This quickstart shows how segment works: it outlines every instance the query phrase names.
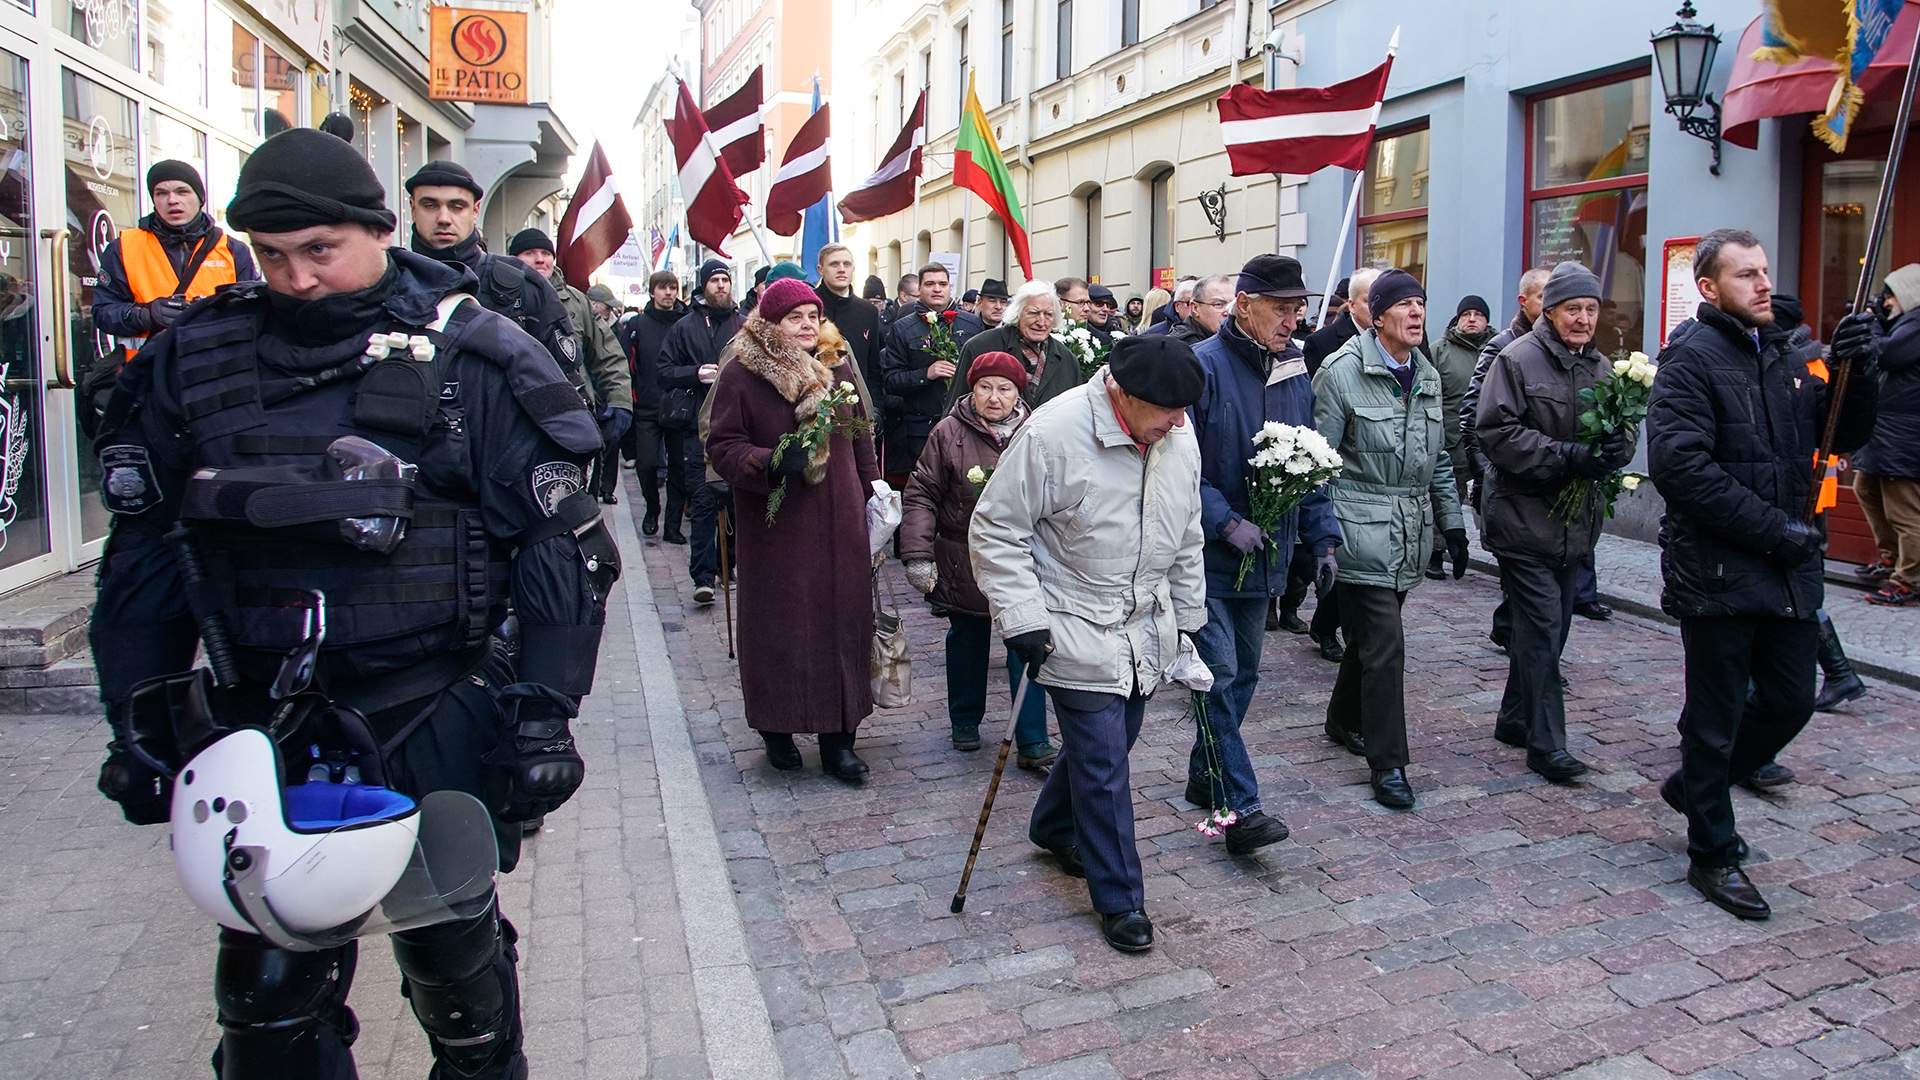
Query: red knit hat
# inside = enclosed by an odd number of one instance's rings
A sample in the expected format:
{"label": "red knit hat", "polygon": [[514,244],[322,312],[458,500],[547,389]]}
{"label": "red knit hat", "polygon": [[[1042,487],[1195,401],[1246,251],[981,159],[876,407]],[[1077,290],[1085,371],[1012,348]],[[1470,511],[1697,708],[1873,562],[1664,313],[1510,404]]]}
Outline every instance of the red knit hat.
{"label": "red knit hat", "polygon": [[758,301],[758,311],[762,318],[770,322],[778,322],[794,309],[800,306],[810,304],[819,307],[821,302],[818,294],[802,280],[783,278],[770,283],[761,294]]}
{"label": "red knit hat", "polygon": [[1021,362],[1011,354],[1003,351],[988,351],[973,359],[967,373],[969,388],[983,377],[998,376],[1012,382],[1017,389],[1024,390],[1029,384],[1029,375]]}

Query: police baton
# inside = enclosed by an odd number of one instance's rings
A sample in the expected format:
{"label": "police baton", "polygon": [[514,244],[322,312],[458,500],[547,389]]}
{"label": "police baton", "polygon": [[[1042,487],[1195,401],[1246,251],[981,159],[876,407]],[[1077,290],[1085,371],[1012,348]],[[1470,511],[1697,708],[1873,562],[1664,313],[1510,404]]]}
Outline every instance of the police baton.
{"label": "police baton", "polygon": [[[950,905],[951,914],[961,914],[964,908],[968,888],[982,845],[988,823],[1015,735],[1015,730],[1027,693],[1031,688],[1039,665],[1021,668],[1021,679],[1013,700],[1012,710],[985,795],[968,855],[958,886]],[[1045,650],[1049,654],[1053,651],[1050,643]]]}
{"label": "police baton", "polygon": [[240,675],[224,613],[213,584],[207,577],[201,552],[192,528],[182,523],[166,534],[165,539],[179,566],[189,606],[197,624],[204,652],[216,686],[227,688],[239,685]]}

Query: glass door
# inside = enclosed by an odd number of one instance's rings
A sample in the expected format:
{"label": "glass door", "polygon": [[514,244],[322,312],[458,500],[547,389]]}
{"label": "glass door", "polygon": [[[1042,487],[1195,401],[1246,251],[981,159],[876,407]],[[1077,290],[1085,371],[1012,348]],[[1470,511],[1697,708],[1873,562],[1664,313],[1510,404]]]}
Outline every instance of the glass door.
{"label": "glass door", "polygon": [[0,589],[12,588],[58,568],[54,555],[48,503],[45,407],[40,357],[39,278],[41,240],[36,230],[29,62],[17,53],[0,46]]}

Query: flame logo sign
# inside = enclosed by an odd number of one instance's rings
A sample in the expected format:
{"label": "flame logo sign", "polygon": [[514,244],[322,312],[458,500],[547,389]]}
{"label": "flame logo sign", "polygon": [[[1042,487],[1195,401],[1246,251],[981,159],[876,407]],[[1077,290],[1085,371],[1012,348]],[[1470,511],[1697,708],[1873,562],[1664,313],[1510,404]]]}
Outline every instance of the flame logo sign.
{"label": "flame logo sign", "polygon": [[450,33],[451,43],[456,54],[463,62],[476,67],[485,67],[497,62],[503,55],[507,47],[507,34],[497,20],[485,14],[469,14],[455,22]]}

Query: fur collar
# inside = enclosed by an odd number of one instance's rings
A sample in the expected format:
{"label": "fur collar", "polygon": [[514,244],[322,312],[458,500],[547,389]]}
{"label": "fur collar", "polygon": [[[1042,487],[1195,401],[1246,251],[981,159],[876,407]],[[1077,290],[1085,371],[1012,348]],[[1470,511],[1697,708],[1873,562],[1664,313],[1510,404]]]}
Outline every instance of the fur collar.
{"label": "fur collar", "polygon": [[[776,325],[755,314],[748,317],[727,349],[744,368],[767,381],[792,406],[796,423],[805,424],[818,414],[820,402],[833,384],[833,369],[847,357],[845,337],[830,322],[823,320],[814,355],[792,348],[782,341]],[[804,477],[809,484],[818,484],[825,476],[830,444],[819,447],[810,457]]]}

